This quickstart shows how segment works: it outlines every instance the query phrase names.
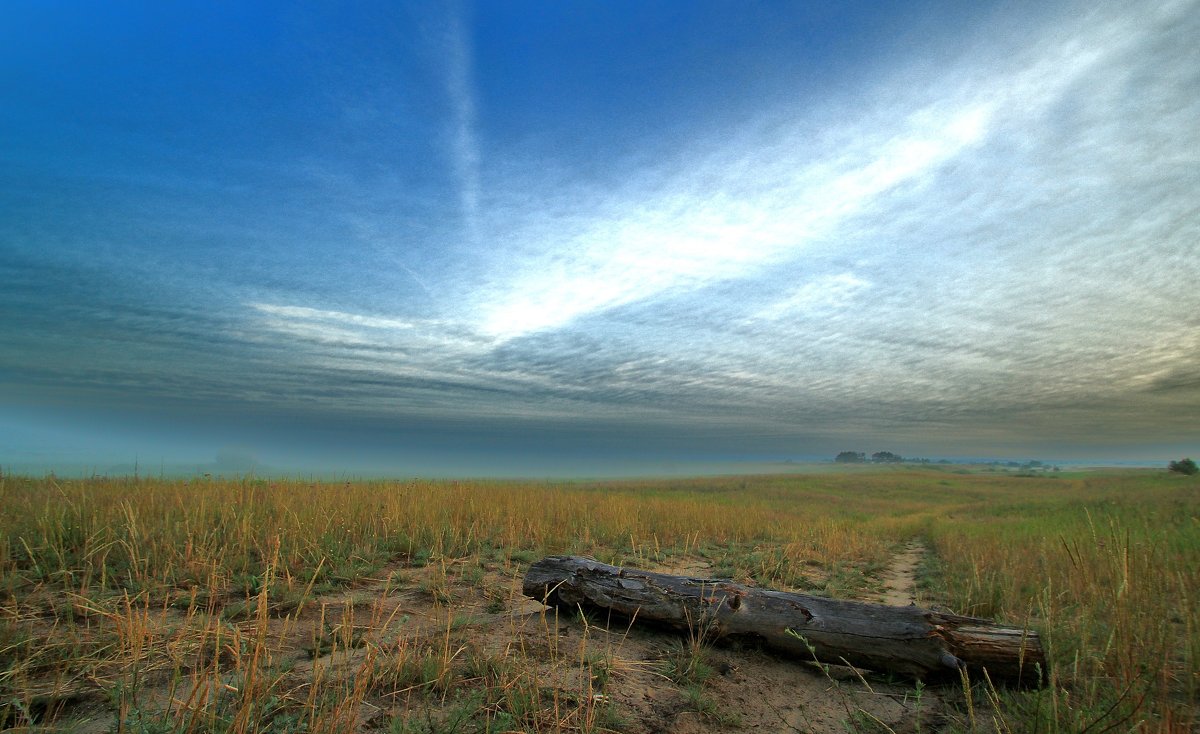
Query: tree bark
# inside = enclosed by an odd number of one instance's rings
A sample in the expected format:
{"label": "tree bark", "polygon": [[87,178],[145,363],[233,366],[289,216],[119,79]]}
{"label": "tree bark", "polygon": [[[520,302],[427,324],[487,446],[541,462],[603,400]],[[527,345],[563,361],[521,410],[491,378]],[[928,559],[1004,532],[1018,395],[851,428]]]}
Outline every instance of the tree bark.
{"label": "tree bark", "polygon": [[703,635],[708,639],[759,638],[767,647],[806,661],[848,665],[923,679],[940,674],[985,670],[992,681],[1039,686],[1046,671],[1045,655],[1035,631],[999,626],[990,621],[908,606],[904,607],[840,600],[744,586],[728,580],[684,577],[618,567],[577,556],[550,556],[532,564],[523,580],[523,593],[548,605],[571,608],[578,606],[602,608],[636,620],[655,622]]}

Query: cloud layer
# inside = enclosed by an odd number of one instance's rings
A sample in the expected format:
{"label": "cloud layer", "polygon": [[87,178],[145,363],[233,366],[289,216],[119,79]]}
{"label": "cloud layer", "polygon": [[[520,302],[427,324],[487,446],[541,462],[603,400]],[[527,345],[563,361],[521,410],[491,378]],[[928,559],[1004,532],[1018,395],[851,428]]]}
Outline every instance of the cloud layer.
{"label": "cloud layer", "polygon": [[153,242],[131,249],[125,220],[110,245],[87,244],[88,258],[70,257],[52,242],[72,240],[43,221],[8,227],[0,261],[8,288],[4,369],[6,391],[192,403],[288,414],[427,425],[450,437],[455,425],[508,434],[576,436],[576,443],[738,453],[823,452],[832,446],[887,446],[929,454],[1011,453],[1046,447],[1066,453],[1145,455],[1200,439],[1192,417],[1200,410],[1200,125],[1200,5],[1179,3],[1092,7],[1037,19],[982,18],[968,52],[949,44],[884,71],[866,64],[838,95],[780,97],[682,141],[649,133],[633,155],[596,162],[597,176],[561,168],[550,150],[542,166],[521,159],[536,142],[505,149],[476,93],[488,76],[476,67],[468,14],[436,19],[421,74],[440,79],[443,104],[434,146],[417,166],[443,179],[452,204],[405,182],[400,168],[350,167],[346,158],[318,157],[288,175],[271,162],[272,180],[301,181],[314,193],[289,199],[285,229],[254,234],[240,213],[224,224],[189,216],[185,232],[156,220],[145,229],[165,236],[271,242],[248,253],[224,250],[239,272],[224,272],[221,257],[202,269],[193,256],[156,262]]}

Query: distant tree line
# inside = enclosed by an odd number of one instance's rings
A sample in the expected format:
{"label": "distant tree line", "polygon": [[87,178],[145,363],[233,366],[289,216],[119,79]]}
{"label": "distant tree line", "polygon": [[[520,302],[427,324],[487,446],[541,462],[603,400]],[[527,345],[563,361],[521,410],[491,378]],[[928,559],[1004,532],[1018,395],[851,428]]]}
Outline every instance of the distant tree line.
{"label": "distant tree line", "polygon": [[[879,451],[871,454],[869,458],[865,452],[847,451],[842,451],[835,457],[835,461],[839,463],[924,463],[932,463],[926,458],[905,458],[898,454],[888,451]],[[939,463],[950,463],[944,460]]]}
{"label": "distant tree line", "polygon": [[[865,452],[851,451],[842,451],[835,456],[836,463],[858,464],[870,463],[877,464],[909,463],[946,465],[953,463],[945,459],[933,461],[927,458],[905,457],[890,451],[878,451],[868,456]],[[990,472],[998,468],[1017,469],[1027,473],[1046,472],[1059,472],[1060,468],[1037,460],[1030,460],[1025,462],[993,460],[989,462],[983,462]],[[1181,462],[1171,462],[1169,469],[1183,473],[1197,473],[1196,464],[1188,458]],[[1191,470],[1186,469],[1186,464],[1190,464]],[[1175,468],[1178,464],[1181,468]]]}
{"label": "distant tree line", "polygon": [[[1016,469],[1020,470],[1026,474],[1035,473],[1039,471],[1043,473],[1050,471],[1059,472],[1060,468],[1058,466],[1046,464],[1038,460],[1031,460],[1024,462],[1013,461],[992,461],[987,464],[990,467],[1003,467],[1007,469]],[[994,470],[989,467],[989,471]]]}

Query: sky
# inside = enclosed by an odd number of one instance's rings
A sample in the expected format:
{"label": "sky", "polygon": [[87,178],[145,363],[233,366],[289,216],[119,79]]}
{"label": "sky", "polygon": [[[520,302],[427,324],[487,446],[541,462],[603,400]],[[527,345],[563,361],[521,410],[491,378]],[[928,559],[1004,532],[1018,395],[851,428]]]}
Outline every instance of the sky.
{"label": "sky", "polygon": [[830,458],[840,450],[889,450],[909,456],[1164,462],[1200,449],[1200,2],[545,2],[179,3],[6,0],[0,21],[0,465],[31,470],[192,465],[408,475],[558,475],[688,471],[715,463]]}

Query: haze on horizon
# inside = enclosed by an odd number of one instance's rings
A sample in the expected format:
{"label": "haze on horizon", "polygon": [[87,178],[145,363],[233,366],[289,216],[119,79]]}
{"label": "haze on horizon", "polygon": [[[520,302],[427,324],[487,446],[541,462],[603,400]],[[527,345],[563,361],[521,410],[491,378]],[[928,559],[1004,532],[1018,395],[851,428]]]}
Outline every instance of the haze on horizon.
{"label": "haze on horizon", "polygon": [[834,456],[839,450],[890,450],[907,455],[1155,462],[1200,451],[1200,2],[620,3],[103,3],[11,1],[0,17],[0,465],[36,467],[207,462],[217,455],[249,456],[272,467],[421,474],[558,473]]}

